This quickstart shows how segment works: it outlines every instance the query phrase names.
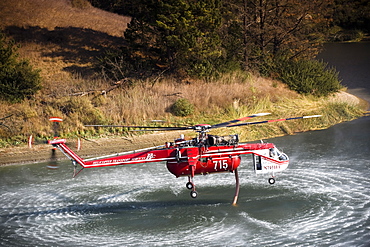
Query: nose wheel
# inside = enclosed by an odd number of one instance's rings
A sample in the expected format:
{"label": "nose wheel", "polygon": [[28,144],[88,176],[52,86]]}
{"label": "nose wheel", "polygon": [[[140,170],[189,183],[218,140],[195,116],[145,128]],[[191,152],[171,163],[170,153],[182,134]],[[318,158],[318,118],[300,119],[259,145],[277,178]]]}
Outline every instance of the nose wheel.
{"label": "nose wheel", "polygon": [[269,178],[268,180],[269,184],[274,184],[275,183],[275,179],[273,178]]}

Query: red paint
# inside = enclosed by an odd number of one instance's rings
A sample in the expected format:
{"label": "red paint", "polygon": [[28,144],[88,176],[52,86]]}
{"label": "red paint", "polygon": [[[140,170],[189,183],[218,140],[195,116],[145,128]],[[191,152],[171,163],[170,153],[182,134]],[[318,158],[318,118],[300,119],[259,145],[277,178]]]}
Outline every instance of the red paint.
{"label": "red paint", "polygon": [[194,165],[194,175],[205,175],[213,173],[226,172],[233,172],[240,164],[241,160],[240,156],[236,156],[232,157],[228,157],[214,158],[215,159],[209,158],[199,158],[195,163],[190,163],[187,161],[180,162],[172,161],[167,162],[167,169],[173,174],[177,177],[184,176],[192,176],[191,172],[190,165]]}

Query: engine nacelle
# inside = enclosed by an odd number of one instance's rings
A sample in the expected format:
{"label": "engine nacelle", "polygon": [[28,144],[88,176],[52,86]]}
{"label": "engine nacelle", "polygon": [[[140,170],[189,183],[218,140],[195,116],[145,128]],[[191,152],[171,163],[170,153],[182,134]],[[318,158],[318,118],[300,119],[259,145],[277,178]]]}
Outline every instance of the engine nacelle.
{"label": "engine nacelle", "polygon": [[208,145],[212,146],[217,145],[237,145],[239,141],[239,139],[238,135],[219,136],[215,135],[208,135],[207,142],[208,140]]}

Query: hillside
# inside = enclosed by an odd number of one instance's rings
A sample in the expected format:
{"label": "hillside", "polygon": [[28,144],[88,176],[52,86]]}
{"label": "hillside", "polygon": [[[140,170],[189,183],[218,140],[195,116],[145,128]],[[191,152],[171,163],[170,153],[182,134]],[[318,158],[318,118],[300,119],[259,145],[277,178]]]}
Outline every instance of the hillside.
{"label": "hillside", "polygon": [[112,36],[121,37],[131,18],[122,16],[121,16],[92,7],[87,1],[83,0],[75,1],[77,0],[23,0],[2,0],[0,3],[0,19],[1,17],[0,27],[5,28],[13,26],[26,29],[33,27],[37,27],[41,29],[45,29],[51,31],[57,28],[66,28],[70,27],[93,30],[97,32],[105,33]]}
{"label": "hillside", "polygon": [[[61,78],[68,78],[70,72],[79,74],[83,76],[92,74],[90,68],[96,57],[101,56],[107,47],[116,46],[123,43],[123,33],[126,28],[130,18],[107,12],[90,6],[87,1],[81,0],[78,1],[74,0],[19,0],[15,1],[9,0],[2,0],[0,3],[0,27],[6,34],[14,39],[21,47],[19,51],[23,57],[28,58],[36,68],[42,69],[42,76],[46,79],[57,80]],[[73,7],[72,2],[81,2],[85,3],[84,7]]]}
{"label": "hillside", "polygon": [[[84,156],[99,153],[117,152],[137,147],[144,147],[161,144],[172,139],[177,133],[163,135],[159,134],[143,139],[120,130],[96,130],[84,127],[84,124],[148,124],[153,119],[162,119],[169,125],[191,125],[199,123],[214,123],[237,118],[259,112],[272,112],[271,118],[288,117],[310,114],[323,114],[324,118],[300,122],[280,123],[257,128],[251,127],[235,130],[240,136],[242,141],[247,141],[321,128],[325,128],[336,123],[353,119],[361,114],[357,100],[345,93],[326,99],[301,96],[290,90],[283,83],[242,72],[227,74],[215,81],[189,81],[185,83],[178,83],[170,78],[156,78],[132,83],[131,87],[114,84],[115,90],[106,92],[113,84],[94,68],[94,63],[110,47],[115,47],[124,45],[123,32],[131,18],[106,12],[92,7],[83,0],[1,0],[0,5],[0,28],[20,45],[19,52],[22,57],[29,59],[33,66],[41,70],[43,89],[33,98],[17,104],[0,102],[0,153],[2,157],[0,164],[26,162],[43,159],[49,151],[50,147],[44,145],[27,152],[25,146],[30,135],[43,140],[50,137],[52,132],[48,117],[53,116],[61,116],[64,120],[61,131],[62,137],[74,138],[79,137],[88,138],[105,137],[96,141],[86,142],[90,149],[84,149]],[[173,116],[168,110],[178,98],[186,98],[195,108],[194,114],[185,118]],[[192,138],[195,133],[185,133]],[[113,141],[111,137],[121,136]],[[11,117],[2,120],[6,115]],[[90,94],[82,92],[94,92]]]}

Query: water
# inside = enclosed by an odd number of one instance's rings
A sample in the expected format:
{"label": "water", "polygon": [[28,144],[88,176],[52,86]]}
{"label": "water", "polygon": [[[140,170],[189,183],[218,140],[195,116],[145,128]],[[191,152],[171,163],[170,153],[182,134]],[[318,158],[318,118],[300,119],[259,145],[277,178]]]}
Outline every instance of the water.
{"label": "water", "polygon": [[370,103],[370,42],[362,42],[360,43],[337,43],[329,44],[324,47],[326,49],[318,57],[318,59],[321,59],[333,66],[340,72],[340,78],[344,86],[348,87],[348,92],[353,94],[366,100]]}
{"label": "water", "polygon": [[[185,188],[186,178],[176,178],[168,172],[162,163],[125,167],[85,170],[76,178],[72,178],[72,166],[67,162],[61,162],[59,170],[48,170],[45,163],[0,167],[0,246],[370,246],[370,117],[364,117],[354,121],[340,124],[326,130],[310,132],[268,140],[274,143],[291,157],[291,164],[287,170],[279,175],[274,185],[268,185],[267,177],[254,175],[250,156],[244,157],[239,171],[241,187],[238,206],[231,206],[235,187],[233,174],[220,174],[194,177],[199,194],[197,199],[190,198],[189,191]],[[366,94],[370,88],[365,84],[359,88]],[[352,76],[352,88],[356,88],[356,76]]]}
{"label": "water", "polygon": [[231,205],[234,189],[234,179],[232,174],[220,174],[196,177],[199,195],[198,199],[191,199],[185,186],[186,178],[177,179],[167,172],[164,164],[147,164],[139,166],[86,170],[77,178],[71,179],[72,167],[67,162],[63,163],[58,170],[48,170],[45,163],[1,167],[0,183],[1,189],[0,198],[1,212],[0,233],[2,246],[149,246],[186,246],[190,245],[205,246],[343,246],[366,246],[370,241],[370,149],[368,145],[363,145],[370,139],[370,130],[369,119],[365,118],[351,122],[341,124],[327,130],[305,133],[271,140],[291,156],[291,167],[279,176],[275,185],[268,185],[266,177],[256,177],[251,170],[250,156],[245,158],[240,169],[241,191],[237,208]]}

